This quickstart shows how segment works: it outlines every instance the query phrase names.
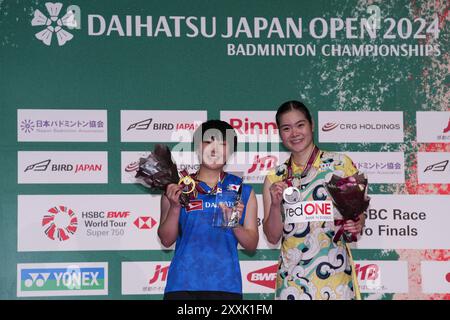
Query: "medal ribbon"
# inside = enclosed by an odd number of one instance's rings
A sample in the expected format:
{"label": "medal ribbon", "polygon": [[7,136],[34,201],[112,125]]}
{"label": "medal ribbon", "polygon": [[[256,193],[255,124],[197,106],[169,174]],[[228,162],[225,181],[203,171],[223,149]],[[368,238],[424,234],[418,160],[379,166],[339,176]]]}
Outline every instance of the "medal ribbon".
{"label": "medal ribbon", "polygon": [[212,194],[212,195],[216,194],[220,186],[220,190],[226,175],[226,173],[222,171],[220,174],[219,180],[218,182],[209,192],[205,190],[206,189],[202,187],[200,183],[201,182],[197,177],[199,173],[198,171],[195,173],[190,175],[188,173],[185,169],[179,173],[184,177],[188,175],[196,182],[195,185],[195,191],[189,194],[190,200],[195,199],[199,193],[202,194]]}
{"label": "medal ribbon", "polygon": [[[305,167],[300,174],[301,178],[305,177],[308,173],[312,166],[320,150],[317,146],[314,146],[314,149],[313,149]],[[293,178],[292,161],[292,155],[291,155],[287,163],[287,177],[284,179],[288,186],[291,187],[293,186],[292,181],[294,177]]]}

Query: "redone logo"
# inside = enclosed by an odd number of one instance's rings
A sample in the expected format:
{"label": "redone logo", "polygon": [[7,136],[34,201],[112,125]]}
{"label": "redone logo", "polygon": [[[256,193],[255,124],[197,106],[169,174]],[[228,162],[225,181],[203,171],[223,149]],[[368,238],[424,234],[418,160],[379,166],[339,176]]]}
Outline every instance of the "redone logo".
{"label": "redone logo", "polygon": [[331,202],[319,201],[317,202],[300,203],[297,207],[293,208],[286,208],[285,213],[288,217],[298,216],[302,216],[304,215],[308,216],[319,215],[333,215]]}

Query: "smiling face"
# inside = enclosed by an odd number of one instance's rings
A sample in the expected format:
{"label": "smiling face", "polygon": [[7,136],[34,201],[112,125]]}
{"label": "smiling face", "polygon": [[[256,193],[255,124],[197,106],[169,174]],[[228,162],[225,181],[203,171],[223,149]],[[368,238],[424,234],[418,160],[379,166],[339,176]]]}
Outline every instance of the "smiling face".
{"label": "smiling face", "polygon": [[301,153],[306,151],[310,148],[313,143],[313,124],[308,121],[308,120],[302,112],[298,110],[293,109],[289,111],[282,114],[279,119],[279,131],[281,139],[285,147],[292,152],[297,153]]}

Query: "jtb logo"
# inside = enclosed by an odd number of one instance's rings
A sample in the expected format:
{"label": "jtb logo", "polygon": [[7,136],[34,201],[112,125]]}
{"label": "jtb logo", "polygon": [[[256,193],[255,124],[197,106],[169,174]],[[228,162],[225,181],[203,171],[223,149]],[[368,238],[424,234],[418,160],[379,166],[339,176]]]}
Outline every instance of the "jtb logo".
{"label": "jtb logo", "polygon": [[259,155],[256,155],[252,166],[248,171],[249,174],[254,172],[258,167],[259,169],[257,170],[261,171],[268,170],[276,166],[278,161],[277,157],[271,155],[263,157],[260,158]]}
{"label": "jtb logo", "polygon": [[162,267],[160,264],[156,265],[155,271],[153,277],[149,280],[149,284],[152,284],[158,281],[160,274],[161,276],[160,282],[161,281],[166,281],[169,266]]}
{"label": "jtb logo", "polygon": [[370,264],[363,266],[359,265],[361,264],[357,264],[356,263],[355,268],[356,273],[360,280],[364,281],[365,280],[377,280],[379,277],[379,267],[375,264]]}
{"label": "jtb logo", "polygon": [[449,120],[447,127],[443,130],[443,133],[447,133],[450,132],[450,117]]}

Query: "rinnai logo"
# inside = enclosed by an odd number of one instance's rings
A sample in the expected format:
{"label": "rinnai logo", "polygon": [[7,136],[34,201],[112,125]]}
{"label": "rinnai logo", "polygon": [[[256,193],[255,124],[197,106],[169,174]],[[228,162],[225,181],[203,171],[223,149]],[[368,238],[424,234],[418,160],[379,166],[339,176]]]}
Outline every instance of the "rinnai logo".
{"label": "rinnai logo", "polygon": [[275,289],[276,287],[276,276],[278,268],[277,264],[267,267],[251,272],[247,275],[247,280],[252,283],[266,287],[271,289]]}
{"label": "rinnai logo", "polygon": [[30,170],[37,171],[46,171],[51,161],[50,159],[43,161],[27,166],[24,172],[26,172]]}
{"label": "rinnai logo", "polygon": [[52,240],[66,241],[76,232],[78,224],[77,218],[73,210],[65,206],[56,206],[50,209],[49,209],[47,214],[43,217],[42,222],[42,226],[47,237]]}
{"label": "rinnai logo", "polygon": [[127,131],[134,129],[137,130],[148,130],[153,120],[152,118],[144,120],[132,124],[128,127]]}
{"label": "rinnai logo", "polygon": [[256,110],[246,110],[242,107],[241,109],[231,110],[220,110],[220,120],[227,122],[234,128],[237,134],[239,142],[266,143],[269,142],[279,142],[280,140],[278,132],[278,128],[276,122],[274,121],[276,113],[275,111]]}
{"label": "rinnai logo", "polygon": [[322,128],[323,131],[326,132],[331,131],[339,126],[339,124],[337,123],[326,123]]}
{"label": "rinnai logo", "polygon": [[370,264],[362,266],[361,264],[355,264],[355,271],[359,280],[363,281],[368,280],[376,280],[379,278],[379,274],[380,270],[378,265],[374,264]]}
{"label": "rinnai logo", "polygon": [[189,202],[186,208],[186,212],[196,211],[199,210],[203,210],[203,200],[194,200]]}
{"label": "rinnai logo", "polygon": [[36,38],[44,43],[45,45],[50,46],[53,38],[53,34],[56,34],[57,41],[59,46],[63,46],[68,41],[72,40],[73,36],[70,32],[66,31],[63,27],[76,28],[77,26],[77,20],[76,22],[74,11],[68,10],[66,14],[62,18],[58,18],[63,5],[62,3],[55,3],[47,2],[45,5],[50,18],[49,18],[43,13],[39,9],[35,10],[33,20],[32,18],[31,25],[34,26],[41,26],[46,28],[35,34]]}
{"label": "rinnai logo", "polygon": [[449,160],[445,160],[431,165],[426,167],[424,171],[425,172],[429,171],[438,172],[444,172],[446,169],[449,163]]}
{"label": "rinnai logo", "polygon": [[162,265],[158,264],[157,266],[156,264],[155,270],[153,275],[149,281],[149,284],[153,284],[159,280],[159,281],[164,282],[166,281],[169,268],[170,265],[165,266],[163,267]]}
{"label": "rinnai logo", "polygon": [[263,171],[269,170],[273,168],[277,165],[278,161],[278,159],[276,156],[270,155],[263,157],[258,156],[260,155],[256,155],[254,159],[252,167],[249,168],[247,172],[249,174],[255,172],[256,170]]}
{"label": "rinnai logo", "polygon": [[253,134],[257,133],[266,134],[272,134],[276,135],[278,132],[278,130],[276,122],[270,122],[250,121],[247,117],[243,120],[239,118],[231,118],[229,121],[230,125],[240,134]]}
{"label": "rinnai logo", "polygon": [[157,223],[152,217],[148,216],[140,216],[142,217],[138,217],[134,222],[134,225],[139,229],[144,230],[142,229],[146,229],[148,230],[153,228]]}

